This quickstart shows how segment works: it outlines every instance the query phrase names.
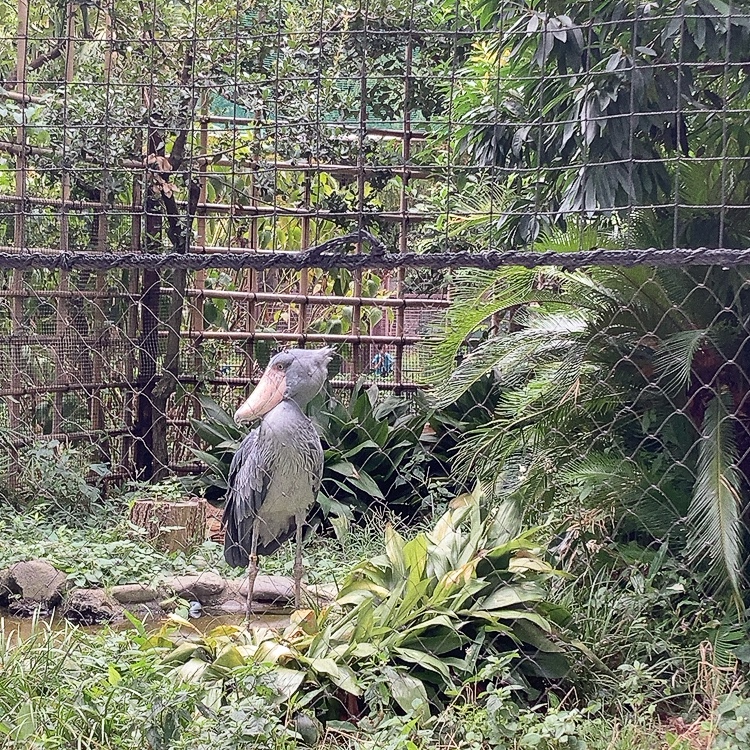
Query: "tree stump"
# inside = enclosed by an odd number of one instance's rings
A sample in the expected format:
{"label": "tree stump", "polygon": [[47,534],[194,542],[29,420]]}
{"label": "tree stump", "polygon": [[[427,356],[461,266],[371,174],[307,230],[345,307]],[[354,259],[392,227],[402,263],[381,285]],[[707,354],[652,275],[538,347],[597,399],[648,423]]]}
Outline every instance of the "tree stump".
{"label": "tree stump", "polygon": [[206,502],[206,534],[207,538],[220,544],[224,543],[225,532],[222,526],[223,509]]}
{"label": "tree stump", "polygon": [[188,549],[194,545],[202,543],[206,535],[206,501],[199,498],[193,498],[189,500],[174,502],[151,499],[137,500],[131,508],[130,517],[131,522],[145,530],[148,538],[157,549],[171,552]]}

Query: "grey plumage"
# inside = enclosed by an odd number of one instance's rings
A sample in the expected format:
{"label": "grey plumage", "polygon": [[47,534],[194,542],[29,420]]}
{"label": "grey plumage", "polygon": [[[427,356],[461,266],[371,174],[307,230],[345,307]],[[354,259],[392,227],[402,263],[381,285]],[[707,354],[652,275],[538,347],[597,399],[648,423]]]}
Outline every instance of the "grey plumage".
{"label": "grey plumage", "polygon": [[308,513],[319,490],[323,466],[323,451],[314,425],[293,401],[281,401],[242,442],[232,461],[229,477],[229,487],[224,514],[226,528],[225,557],[230,566],[239,567],[247,565],[253,523],[257,516],[260,521],[257,551],[259,555],[269,555],[294,536],[296,528],[295,513]]}
{"label": "grey plumage", "polygon": [[262,418],[260,425],[249,433],[235,454],[230,469],[223,521],[225,529],[225,558],[232,567],[248,566],[248,614],[257,568],[257,556],[270,554],[295,535],[298,540],[295,564],[295,601],[299,605],[302,570],[301,545],[301,528],[320,488],[324,456],[320,440],[313,424],[303,411],[308,402],[320,391],[327,377],[327,367],[334,351],[327,347],[319,350],[287,350],[273,357],[256,389],[235,414],[235,420],[240,423]]}

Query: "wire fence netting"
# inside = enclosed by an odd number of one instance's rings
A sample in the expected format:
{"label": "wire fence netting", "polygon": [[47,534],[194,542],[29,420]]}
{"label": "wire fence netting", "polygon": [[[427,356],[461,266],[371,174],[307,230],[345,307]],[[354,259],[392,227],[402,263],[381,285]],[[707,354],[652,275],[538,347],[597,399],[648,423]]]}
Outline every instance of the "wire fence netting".
{"label": "wire fence netting", "polygon": [[[182,614],[256,618],[256,626],[199,636],[163,635],[164,668],[195,688],[168,721],[187,748],[193,720],[219,729],[221,712],[266,696],[258,717],[281,706],[296,739],[312,729],[341,746],[394,715],[404,739],[445,747],[565,747],[551,722],[541,727],[519,705],[545,705],[573,734],[611,702],[664,720],[709,711],[741,680],[745,629],[750,429],[750,11],[744,2],[669,0],[658,3],[476,0],[325,3],[321,0],[27,2],[4,2],[0,16],[0,429],[4,532],[21,540],[13,551],[0,548],[0,604],[19,614],[55,605],[82,622],[181,608]],[[64,569],[76,588],[35,599],[14,566],[48,558],[47,584]],[[59,513],[94,528],[104,513],[123,522],[129,500],[127,535],[78,543]],[[152,711],[141,731],[149,747],[170,747],[165,715]],[[109,690],[134,676],[111,665]],[[23,531],[24,517],[37,519],[39,538]]]}

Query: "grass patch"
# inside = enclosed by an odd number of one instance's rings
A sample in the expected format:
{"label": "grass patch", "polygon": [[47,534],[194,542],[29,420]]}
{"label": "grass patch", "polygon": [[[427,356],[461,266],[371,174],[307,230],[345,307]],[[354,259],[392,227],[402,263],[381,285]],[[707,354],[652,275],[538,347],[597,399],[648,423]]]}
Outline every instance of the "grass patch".
{"label": "grass patch", "polygon": [[[92,509],[79,524],[70,513],[50,514],[32,510],[22,514],[7,506],[0,508],[0,570],[17,562],[36,558],[48,560],[52,565],[68,574],[76,586],[109,586],[126,583],[157,584],[164,576],[212,571],[226,577],[244,576],[244,570],[231,568],[224,562],[222,546],[209,540],[188,552],[164,553],[151,546],[141,530],[127,520],[127,507],[124,503],[110,502]],[[370,521],[367,526],[352,526],[341,539],[312,534],[304,543],[304,560],[308,582],[313,583],[338,583],[353,561],[373,556],[382,550],[384,519],[377,518]],[[261,560],[262,572],[292,576],[294,560],[294,546],[290,543],[283,545],[278,552]]]}

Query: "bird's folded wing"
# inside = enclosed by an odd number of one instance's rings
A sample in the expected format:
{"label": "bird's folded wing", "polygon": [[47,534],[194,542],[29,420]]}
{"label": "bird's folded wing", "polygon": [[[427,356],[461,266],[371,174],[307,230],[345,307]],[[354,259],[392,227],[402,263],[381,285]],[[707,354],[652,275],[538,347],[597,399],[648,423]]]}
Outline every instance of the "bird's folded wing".
{"label": "bird's folded wing", "polygon": [[225,516],[227,511],[233,514],[237,522],[244,520],[252,520],[257,514],[262,504],[266,489],[268,469],[265,453],[258,441],[260,429],[256,428],[250,432],[240,445],[233,458],[229,472],[227,502]]}

